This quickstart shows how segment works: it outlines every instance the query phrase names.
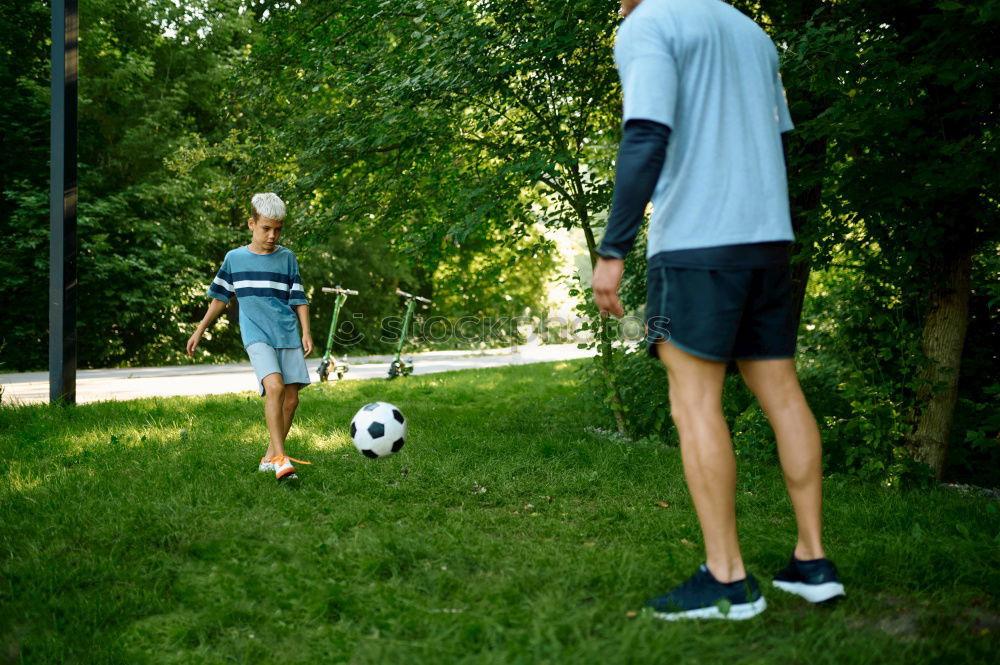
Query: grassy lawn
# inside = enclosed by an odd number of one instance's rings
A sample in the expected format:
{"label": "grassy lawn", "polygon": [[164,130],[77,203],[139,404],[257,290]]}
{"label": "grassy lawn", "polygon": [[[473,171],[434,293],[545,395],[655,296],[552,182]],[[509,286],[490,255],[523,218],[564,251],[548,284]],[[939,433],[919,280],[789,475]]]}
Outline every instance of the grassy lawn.
{"label": "grassy lawn", "polygon": [[[266,443],[261,400],[250,393],[220,397],[155,399],[81,406],[64,412],[43,407],[0,408],[0,451],[8,466],[0,481],[0,663],[526,663],[836,663],[993,662],[1000,642],[1000,510],[995,502],[946,490],[897,493],[836,476],[826,483],[827,548],[842,572],[849,598],[833,607],[814,607],[770,587],[769,574],[784,566],[794,541],[794,524],[777,465],[740,468],[738,499],[744,553],[750,569],[766,584],[767,612],[751,621],[666,623],[641,612],[642,601],[684,580],[702,560],[699,529],[684,486],[678,450],[655,444],[622,444],[606,436],[581,404],[574,362],[317,386],[305,390],[288,452],[314,465],[300,468],[298,487],[285,486],[254,470]],[[346,430],[357,408],[376,399],[396,403],[410,420],[410,439],[398,456],[372,461],[355,452]]]}

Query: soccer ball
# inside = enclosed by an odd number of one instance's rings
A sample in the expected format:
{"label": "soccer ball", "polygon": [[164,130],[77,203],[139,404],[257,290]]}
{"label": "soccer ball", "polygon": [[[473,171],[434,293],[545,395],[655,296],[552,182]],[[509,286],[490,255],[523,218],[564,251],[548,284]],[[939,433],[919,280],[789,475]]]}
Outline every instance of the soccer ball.
{"label": "soccer ball", "polygon": [[355,447],[367,457],[376,458],[387,456],[397,452],[403,447],[407,431],[406,419],[398,408],[386,402],[373,402],[361,408],[352,419],[350,431]]}

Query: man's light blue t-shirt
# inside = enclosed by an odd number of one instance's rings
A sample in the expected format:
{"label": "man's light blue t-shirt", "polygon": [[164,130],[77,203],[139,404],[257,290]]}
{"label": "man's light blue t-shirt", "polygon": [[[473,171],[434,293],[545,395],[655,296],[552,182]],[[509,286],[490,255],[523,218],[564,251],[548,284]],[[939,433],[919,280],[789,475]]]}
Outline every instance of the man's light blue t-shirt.
{"label": "man's light blue t-shirt", "polygon": [[240,328],[244,348],[261,341],[275,348],[301,348],[294,306],[308,304],[301,282],[298,265],[294,252],[280,245],[270,254],[255,254],[245,246],[228,252],[221,267],[208,290],[208,296],[227,302],[234,296],[238,298]]}
{"label": "man's light blue t-shirt", "polygon": [[653,212],[647,238],[647,258],[663,251],[741,244],[792,240],[786,173],[780,134],[793,128],[780,79],[776,47],[764,31],[749,18],[720,0],[645,0],[621,23],[615,46],[615,58],[624,91],[623,124],[632,119],[656,121],[672,128],[665,163],[652,198]]}

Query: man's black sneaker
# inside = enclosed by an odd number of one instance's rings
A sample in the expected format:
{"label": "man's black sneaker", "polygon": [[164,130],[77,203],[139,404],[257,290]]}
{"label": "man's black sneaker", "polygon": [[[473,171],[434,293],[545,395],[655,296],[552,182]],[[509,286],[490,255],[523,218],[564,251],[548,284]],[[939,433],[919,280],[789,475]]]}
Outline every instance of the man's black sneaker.
{"label": "man's black sneaker", "polygon": [[775,587],[798,595],[812,603],[819,603],[837,599],[846,595],[834,565],[830,560],[825,558],[805,561],[798,560],[793,556],[788,566],[775,575],[773,582]]}
{"label": "man's black sneaker", "polygon": [[722,583],[716,580],[705,564],[687,581],[666,594],[646,601],[646,605],[653,607],[655,617],[668,620],[707,618],[737,620],[748,619],[764,611],[766,607],[766,602],[754,577],[750,574],[743,580],[730,583]]}

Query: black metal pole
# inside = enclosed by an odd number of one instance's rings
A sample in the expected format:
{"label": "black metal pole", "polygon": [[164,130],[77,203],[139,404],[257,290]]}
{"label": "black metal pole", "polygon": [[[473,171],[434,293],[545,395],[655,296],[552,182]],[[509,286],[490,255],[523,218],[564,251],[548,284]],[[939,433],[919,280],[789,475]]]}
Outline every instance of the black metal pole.
{"label": "black metal pole", "polygon": [[50,376],[50,403],[75,404],[77,352],[76,334],[77,244],[77,114],[78,0],[52,0],[51,155],[50,224],[49,372]]}

